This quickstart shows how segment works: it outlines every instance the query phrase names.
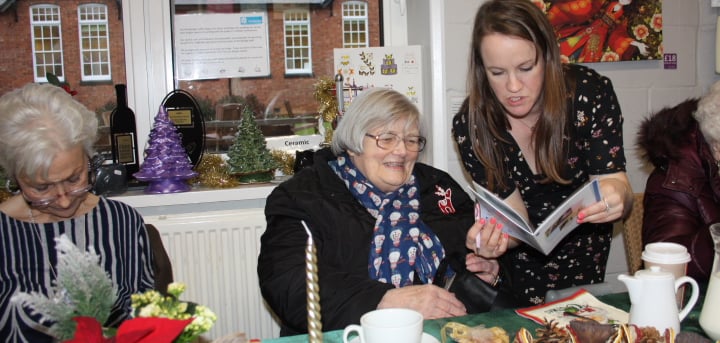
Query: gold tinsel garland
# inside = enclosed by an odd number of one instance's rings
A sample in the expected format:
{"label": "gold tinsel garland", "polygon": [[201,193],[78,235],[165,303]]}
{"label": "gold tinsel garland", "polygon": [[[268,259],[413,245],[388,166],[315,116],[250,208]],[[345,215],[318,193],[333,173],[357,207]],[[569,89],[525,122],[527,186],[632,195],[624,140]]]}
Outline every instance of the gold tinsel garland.
{"label": "gold tinsel garland", "polygon": [[210,154],[202,156],[201,160],[195,168],[195,170],[199,175],[190,181],[193,183],[199,183],[203,186],[214,188],[230,188],[238,186],[239,184],[235,177],[230,175],[227,166],[220,155]]}
{"label": "gold tinsel garland", "polygon": [[284,151],[278,150],[272,150],[271,155],[276,162],[279,167],[277,168],[285,175],[292,175],[294,172],[295,154]]}
{"label": "gold tinsel garland", "polygon": [[326,78],[320,78],[318,82],[315,84],[314,97],[320,104],[319,112],[322,117],[326,133],[324,143],[331,143],[333,132],[333,123],[335,122],[337,115],[337,110],[338,106],[335,94],[335,83],[334,79]]}

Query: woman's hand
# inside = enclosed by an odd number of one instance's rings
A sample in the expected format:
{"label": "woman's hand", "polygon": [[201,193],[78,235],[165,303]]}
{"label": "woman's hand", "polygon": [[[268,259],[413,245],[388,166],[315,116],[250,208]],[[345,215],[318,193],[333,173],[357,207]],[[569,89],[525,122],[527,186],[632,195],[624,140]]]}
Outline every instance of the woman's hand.
{"label": "woman's hand", "polygon": [[584,223],[588,222],[595,223],[601,223],[612,222],[624,218],[632,208],[633,196],[632,190],[629,181],[625,172],[621,172],[604,175],[597,175],[591,176],[591,179],[597,178],[599,180],[600,192],[602,196],[601,200],[581,210],[578,214],[578,223]]}
{"label": "woman's hand", "polygon": [[487,283],[492,285],[492,284],[496,283],[497,278],[500,271],[499,264],[496,259],[486,259],[477,255],[473,253],[469,253],[466,257],[466,267],[468,271],[475,273],[476,276]]}
{"label": "woman's hand", "polygon": [[387,308],[405,308],[412,309],[421,313],[425,319],[432,319],[449,317],[467,315],[466,307],[453,294],[446,290],[434,285],[428,284],[426,285],[415,285],[392,289],[386,292],[377,307],[378,309]]}
{"label": "woman's hand", "polygon": [[468,232],[466,238],[466,247],[480,256],[488,259],[495,258],[507,252],[509,239],[508,234],[502,232],[502,224],[497,222],[495,218],[479,218],[473,225]]}

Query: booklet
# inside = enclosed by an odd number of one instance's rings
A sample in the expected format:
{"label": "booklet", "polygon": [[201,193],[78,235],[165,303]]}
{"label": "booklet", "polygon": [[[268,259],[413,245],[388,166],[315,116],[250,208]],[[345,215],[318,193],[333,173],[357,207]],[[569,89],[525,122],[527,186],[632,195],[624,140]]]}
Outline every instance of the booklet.
{"label": "booklet", "polygon": [[552,212],[537,228],[508,205],[500,198],[485,188],[474,182],[475,188],[469,187],[475,196],[476,208],[476,217],[494,218],[503,225],[503,231],[533,247],[546,255],[571,231],[578,226],[577,217],[579,210],[601,200],[601,196],[597,178],[586,184],[571,195]]}

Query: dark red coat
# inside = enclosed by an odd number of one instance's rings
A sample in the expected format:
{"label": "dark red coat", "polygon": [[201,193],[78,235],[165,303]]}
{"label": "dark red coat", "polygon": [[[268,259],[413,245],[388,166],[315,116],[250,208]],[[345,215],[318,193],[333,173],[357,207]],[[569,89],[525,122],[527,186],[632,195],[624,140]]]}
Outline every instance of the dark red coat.
{"label": "dark red coat", "polygon": [[708,282],[714,255],[714,250],[708,227],[713,223],[720,222],[720,178],[717,165],[692,113],[697,109],[698,99],[691,99],[671,108],[665,108],[641,123],[637,143],[641,157],[655,166],[647,181],[644,198],[643,245],[651,242],[666,241],[680,243],[687,247],[693,259],[688,266],[688,275],[700,282]]}

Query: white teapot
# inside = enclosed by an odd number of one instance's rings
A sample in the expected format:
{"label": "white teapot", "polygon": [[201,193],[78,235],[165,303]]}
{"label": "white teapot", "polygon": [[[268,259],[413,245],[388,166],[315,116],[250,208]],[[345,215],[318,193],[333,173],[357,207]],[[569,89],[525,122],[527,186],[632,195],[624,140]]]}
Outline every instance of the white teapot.
{"label": "white teapot", "polygon": [[[631,303],[629,319],[629,324],[634,324],[640,327],[649,326],[655,327],[661,333],[671,327],[676,333],[680,331],[680,323],[687,315],[698,300],[699,290],[697,282],[690,277],[686,276],[681,277],[676,280],[671,272],[663,271],[657,266],[652,266],[648,269],[637,271],[633,277],[625,274],[618,275],[618,280],[622,281],[628,289]],[[685,283],[692,285],[691,298],[679,312],[676,300],[676,292]]]}

